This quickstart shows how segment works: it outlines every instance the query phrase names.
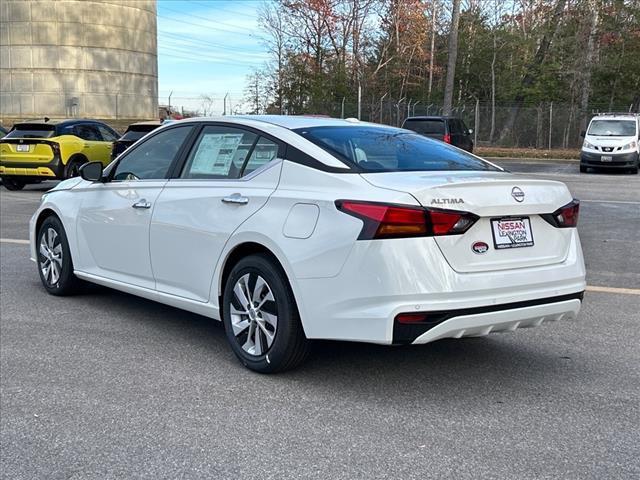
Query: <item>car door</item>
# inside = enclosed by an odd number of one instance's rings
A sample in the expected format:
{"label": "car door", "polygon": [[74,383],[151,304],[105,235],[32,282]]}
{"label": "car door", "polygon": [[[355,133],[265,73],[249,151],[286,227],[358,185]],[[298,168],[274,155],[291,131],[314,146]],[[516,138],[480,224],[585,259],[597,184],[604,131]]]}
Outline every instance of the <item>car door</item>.
{"label": "car door", "polygon": [[100,161],[104,164],[104,153],[102,137],[98,129],[94,124],[88,123],[78,123],[73,128],[73,133],[75,135],[83,140],[83,149],[81,153],[90,161]]}
{"label": "car door", "polygon": [[254,132],[235,127],[217,124],[203,126],[177,178],[170,179],[157,200],[150,228],[150,247],[152,267],[158,290],[167,293],[203,302],[209,301],[213,273],[225,244],[233,232],[247,219],[262,207],[276,188],[279,180],[282,163],[276,160],[282,153],[280,143]]}
{"label": "car door", "polygon": [[114,131],[106,126],[107,125],[95,124],[100,133],[102,140],[100,147],[101,148],[100,155],[100,161],[104,164],[102,165],[107,165],[111,160],[111,153],[113,144],[118,138],[118,134]]}
{"label": "car door", "polygon": [[98,182],[88,185],[80,196],[81,200],[77,222],[77,230],[79,249],[79,259],[76,269],[113,280],[148,288],[155,288],[149,253],[149,227],[156,200],[167,180],[171,169],[181,154],[184,145],[193,129],[193,125],[185,125],[162,130],[122,156],[109,175],[111,180],[104,183]]}

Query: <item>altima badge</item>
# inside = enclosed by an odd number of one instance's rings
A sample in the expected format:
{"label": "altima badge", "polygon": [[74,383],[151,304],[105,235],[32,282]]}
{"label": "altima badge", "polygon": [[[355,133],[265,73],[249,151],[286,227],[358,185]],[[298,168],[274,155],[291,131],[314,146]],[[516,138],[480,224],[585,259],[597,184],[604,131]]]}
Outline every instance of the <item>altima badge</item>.
{"label": "altima badge", "polygon": [[487,243],[480,241],[473,243],[472,247],[472,251],[477,254],[483,254],[487,252],[489,248],[489,246]]}
{"label": "altima badge", "polygon": [[511,194],[514,199],[518,202],[520,203],[524,201],[525,196],[524,192],[518,187],[516,186],[512,188]]}

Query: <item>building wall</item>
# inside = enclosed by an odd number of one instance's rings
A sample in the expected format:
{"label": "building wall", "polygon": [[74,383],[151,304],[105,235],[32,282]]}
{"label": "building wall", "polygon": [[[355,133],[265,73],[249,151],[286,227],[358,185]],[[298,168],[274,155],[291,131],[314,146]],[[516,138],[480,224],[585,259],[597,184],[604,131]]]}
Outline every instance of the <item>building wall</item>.
{"label": "building wall", "polygon": [[0,117],[80,117],[145,119],[157,117],[157,45],[156,0],[0,0]]}

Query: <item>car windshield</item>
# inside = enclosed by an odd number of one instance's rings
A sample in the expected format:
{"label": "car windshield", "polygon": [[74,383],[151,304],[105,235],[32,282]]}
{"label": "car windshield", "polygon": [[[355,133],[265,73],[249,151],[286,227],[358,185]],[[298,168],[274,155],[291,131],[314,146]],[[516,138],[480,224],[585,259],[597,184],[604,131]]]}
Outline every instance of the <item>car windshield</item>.
{"label": "car windshield", "polygon": [[55,125],[23,124],[18,124],[7,134],[5,138],[46,138],[54,136],[55,132]]}
{"label": "car windshield", "polygon": [[439,134],[444,135],[445,131],[445,124],[443,120],[433,119],[409,119],[404,123],[403,127],[411,130],[421,134]]}
{"label": "car windshield", "polygon": [[589,135],[606,136],[636,136],[636,122],[633,120],[593,120],[591,123],[588,133]]}
{"label": "car windshield", "polygon": [[352,166],[356,166],[366,171],[377,172],[412,171],[482,170],[497,171],[501,170],[474,156],[442,142],[425,137],[409,131],[390,127],[360,126],[333,126],[296,129],[296,132]]}

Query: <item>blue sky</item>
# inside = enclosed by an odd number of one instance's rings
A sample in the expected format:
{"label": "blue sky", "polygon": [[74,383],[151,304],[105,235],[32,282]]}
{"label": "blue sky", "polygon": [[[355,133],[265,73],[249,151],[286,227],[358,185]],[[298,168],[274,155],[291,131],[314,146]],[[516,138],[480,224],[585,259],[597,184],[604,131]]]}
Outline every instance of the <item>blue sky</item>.
{"label": "blue sky", "polygon": [[258,9],[264,0],[157,0],[158,28],[159,104],[167,104],[169,95],[172,90],[171,105],[192,109],[201,109],[202,101],[199,97],[204,94],[212,96],[215,101],[213,107],[215,115],[222,112],[224,95],[229,92],[229,99],[234,107],[243,101],[247,74],[254,68],[261,68],[269,57],[261,39],[262,32],[258,25]]}

